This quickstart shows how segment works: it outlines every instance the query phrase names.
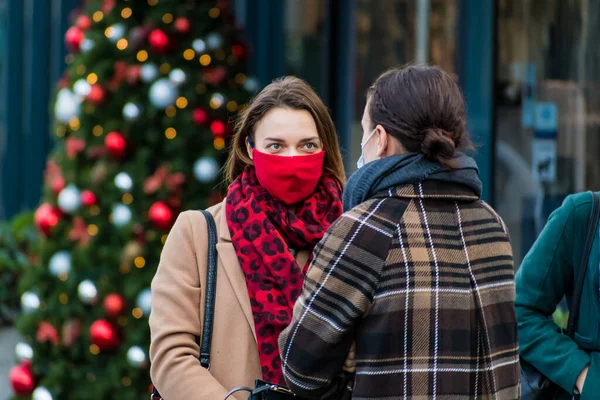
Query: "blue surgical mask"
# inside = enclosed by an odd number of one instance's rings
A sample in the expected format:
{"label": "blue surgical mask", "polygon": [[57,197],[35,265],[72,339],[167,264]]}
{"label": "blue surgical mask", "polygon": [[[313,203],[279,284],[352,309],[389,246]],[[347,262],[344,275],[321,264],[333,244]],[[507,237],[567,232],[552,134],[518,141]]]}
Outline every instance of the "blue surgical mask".
{"label": "blue surgical mask", "polygon": [[365,163],[364,160],[364,148],[365,146],[373,136],[375,134],[376,130],[375,128],[367,137],[365,141],[361,143],[361,154],[357,162],[357,168],[359,169],[363,167]]}

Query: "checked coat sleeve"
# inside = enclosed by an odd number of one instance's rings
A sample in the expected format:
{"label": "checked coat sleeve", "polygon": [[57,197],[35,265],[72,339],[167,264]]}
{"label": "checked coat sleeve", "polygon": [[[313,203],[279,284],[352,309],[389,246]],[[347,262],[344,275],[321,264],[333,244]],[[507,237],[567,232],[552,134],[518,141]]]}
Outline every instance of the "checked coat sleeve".
{"label": "checked coat sleeve", "polygon": [[338,398],[340,392],[343,388],[342,369],[354,339],[357,325],[370,308],[388,252],[395,224],[384,217],[387,199],[377,199],[362,204],[340,217],[330,228],[322,240],[315,248],[313,261],[307,273],[303,290],[294,308],[292,324],[280,335],[279,340],[284,376],[291,390],[297,395],[310,399]]}

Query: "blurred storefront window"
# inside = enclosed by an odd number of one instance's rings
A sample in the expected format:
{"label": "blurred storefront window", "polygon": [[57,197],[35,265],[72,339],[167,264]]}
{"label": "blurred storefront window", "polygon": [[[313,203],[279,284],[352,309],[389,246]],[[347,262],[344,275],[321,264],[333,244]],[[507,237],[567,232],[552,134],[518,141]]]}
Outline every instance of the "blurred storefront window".
{"label": "blurred storefront window", "polygon": [[[414,0],[356,0],[355,22],[356,26],[356,35],[354,116],[352,125],[352,159],[357,160],[360,153],[361,128],[360,123],[366,100],[365,94],[370,84],[383,72],[392,67],[415,62],[417,50],[417,30],[420,23],[428,24],[428,39],[427,46],[428,62],[439,66],[449,73],[454,73],[455,57],[457,9],[457,0],[434,0],[430,1]],[[427,20],[421,21],[418,17],[418,8],[425,5],[428,9]]]}
{"label": "blurred storefront window", "polygon": [[284,29],[285,37],[285,58],[284,62],[285,74],[298,76],[309,82],[326,101],[327,91],[329,57],[327,25],[327,2],[322,0],[286,0]]}
{"label": "blurred storefront window", "polygon": [[561,204],[566,195],[576,192],[600,189],[600,164],[596,161],[600,143],[600,48],[597,41],[600,36],[600,0],[547,1],[543,0],[500,0],[498,4],[498,36],[496,90],[496,130],[495,205],[511,232],[516,263],[520,262],[539,234],[550,212]]}

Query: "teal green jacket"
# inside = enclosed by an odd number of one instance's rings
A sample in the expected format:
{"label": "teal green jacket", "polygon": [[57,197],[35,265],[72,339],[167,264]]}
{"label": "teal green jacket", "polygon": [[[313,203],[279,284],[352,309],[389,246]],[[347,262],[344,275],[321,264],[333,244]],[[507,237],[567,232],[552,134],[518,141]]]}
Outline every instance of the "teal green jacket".
{"label": "teal green jacket", "polygon": [[573,392],[577,378],[584,367],[589,364],[589,370],[581,396],[582,400],[600,398],[600,342],[599,327],[600,323],[599,302],[599,246],[597,233],[587,265],[587,273],[582,294],[579,319],[574,340],[561,333],[551,317],[557,305],[565,294],[570,304],[574,278],[577,274],[587,232],[592,200],[590,193],[582,193],[568,197],[560,208],[551,215],[542,233],[524,260],[516,276],[516,309],[521,357],[533,365],[543,374],[569,392]]}

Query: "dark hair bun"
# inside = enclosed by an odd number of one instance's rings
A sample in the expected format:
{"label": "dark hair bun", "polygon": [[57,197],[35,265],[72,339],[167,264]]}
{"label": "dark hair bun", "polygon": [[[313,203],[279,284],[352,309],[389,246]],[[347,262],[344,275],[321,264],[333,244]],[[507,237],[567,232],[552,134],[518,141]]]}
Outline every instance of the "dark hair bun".
{"label": "dark hair bun", "polygon": [[456,151],[456,144],[453,139],[451,133],[439,128],[427,128],[422,132],[423,136],[423,140],[421,143],[421,152],[431,161],[436,161],[447,167],[451,167],[451,163],[449,161],[454,158]]}

